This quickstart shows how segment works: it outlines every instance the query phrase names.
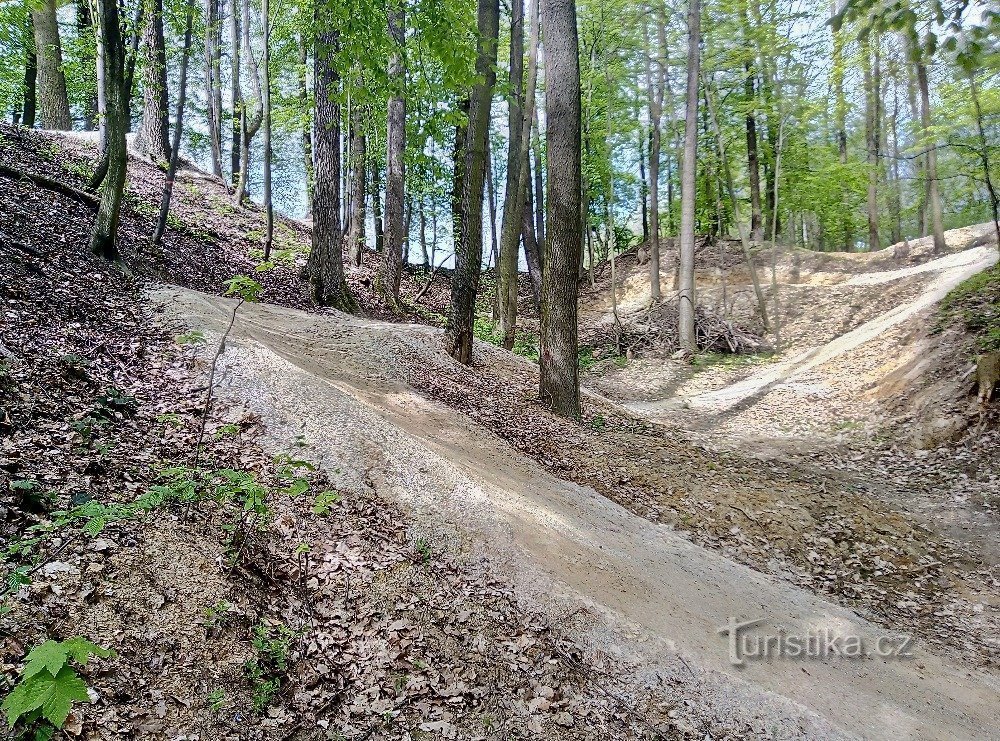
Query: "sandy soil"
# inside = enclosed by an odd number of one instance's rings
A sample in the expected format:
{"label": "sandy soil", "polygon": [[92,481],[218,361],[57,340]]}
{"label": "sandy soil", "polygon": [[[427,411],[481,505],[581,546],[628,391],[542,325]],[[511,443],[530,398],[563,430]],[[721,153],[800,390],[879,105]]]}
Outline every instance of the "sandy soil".
{"label": "sandy soil", "polygon": [[[404,504],[429,529],[517,582],[524,599],[556,609],[585,606],[595,616],[579,629],[604,652],[644,659],[650,676],[675,680],[709,712],[745,714],[776,737],[987,738],[1000,724],[1000,687],[995,676],[946,662],[918,646],[912,660],[850,660],[750,662],[740,669],[729,664],[726,639],[717,632],[728,618],[770,620],[761,630],[803,633],[825,627],[861,636],[869,646],[885,632],[848,611],[783,582],[735,564],[621,508],[587,488],[561,481],[464,417],[415,393],[403,383],[402,364],[415,356],[431,368],[452,363],[439,349],[438,331],[425,327],[393,325],[335,315],[319,316],[260,304],[241,307],[226,352],[222,393],[240,400],[267,420],[276,446],[304,434],[321,462],[348,480],[372,482],[380,494]],[[157,296],[172,315],[195,327],[220,332],[230,317],[234,302],[178,289],[164,289]]]}

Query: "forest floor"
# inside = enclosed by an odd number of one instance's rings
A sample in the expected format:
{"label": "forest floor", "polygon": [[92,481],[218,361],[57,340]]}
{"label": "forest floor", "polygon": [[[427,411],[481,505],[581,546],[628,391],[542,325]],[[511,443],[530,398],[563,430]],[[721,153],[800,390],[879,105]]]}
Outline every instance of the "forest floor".
{"label": "forest floor", "polygon": [[[309,232],[281,220],[282,256],[261,278],[264,304],[241,305],[221,359],[202,463],[218,493],[225,468],[251,474],[269,489],[269,515],[250,530],[232,502],[211,499],[112,524],[97,540],[61,533],[39,548],[31,585],[18,590],[3,621],[2,670],[9,673],[38,638],[82,634],[119,650],[87,677],[100,699],[76,718],[92,737],[308,737],[463,738],[625,738],[985,738],[998,726],[996,574],[980,552],[935,523],[859,485],[852,450],[817,441],[818,459],[781,449],[768,457],[674,418],[644,419],[629,403],[627,383],[586,396],[583,425],[559,419],[536,403],[537,366],[479,342],[473,368],[458,366],[442,352],[436,325],[447,301],[447,277],[438,274],[408,324],[392,323],[372,295],[369,266],[348,273],[371,319],[308,311],[298,276]],[[127,275],[84,254],[91,215],[85,207],[27,183],[0,178],[0,247],[12,268],[2,275],[5,418],[0,433],[0,475],[5,475],[4,527],[13,534],[78,500],[123,501],[162,481],[162,465],[192,465],[211,358],[236,302],[212,296],[234,274],[256,274],[261,218],[256,208],[232,208],[220,183],[189,170],[180,177],[181,200],[161,255],[140,255],[161,176],[153,165],[133,161],[123,243]],[[826,626],[864,636],[916,634],[915,660],[752,661],[739,670],[728,663],[727,640],[716,632],[730,618],[766,618],[793,633]],[[89,144],[0,127],[0,155],[13,166],[82,184]],[[412,301],[427,279],[415,269],[404,276],[403,296]],[[640,358],[604,369],[610,377],[655,360]],[[907,460],[896,476],[913,485],[923,474]],[[46,495],[32,509],[14,498],[35,490]]]}

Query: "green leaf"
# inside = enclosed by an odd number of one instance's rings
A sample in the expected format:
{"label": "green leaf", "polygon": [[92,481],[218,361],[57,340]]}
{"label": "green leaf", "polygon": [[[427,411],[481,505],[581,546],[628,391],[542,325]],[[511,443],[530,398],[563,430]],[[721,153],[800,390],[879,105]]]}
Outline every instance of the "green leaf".
{"label": "green leaf", "polygon": [[46,669],[53,677],[66,665],[68,652],[62,643],[50,639],[32,649],[27,656],[27,663],[22,673],[26,680]]}
{"label": "green leaf", "polygon": [[[21,681],[4,700],[1,708],[6,712],[8,725],[11,729],[19,718],[40,709],[43,717],[57,727],[62,727],[72,707],[74,701],[86,702],[90,701],[85,682],[70,666],[64,666],[54,675],[43,670]],[[53,640],[45,643],[55,643]]]}

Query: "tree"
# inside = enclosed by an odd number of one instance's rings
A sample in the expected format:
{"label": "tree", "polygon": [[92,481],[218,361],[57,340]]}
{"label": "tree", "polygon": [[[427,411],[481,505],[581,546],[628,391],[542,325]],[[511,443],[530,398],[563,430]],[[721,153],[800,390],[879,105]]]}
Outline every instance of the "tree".
{"label": "tree", "polygon": [[339,34],[335,29],[335,13],[327,0],[319,0],[314,8],[317,31],[314,51],[315,169],[314,214],[311,251],[307,263],[307,272],[312,300],[318,305],[329,306],[350,312],[356,311],[356,304],[347,287],[344,272],[342,245],[343,237],[340,213],[340,107],[336,97],[339,80],[334,57],[339,47]]}
{"label": "tree", "polygon": [[483,257],[482,222],[483,194],[486,174],[490,113],[495,82],[500,11],[499,0],[477,0],[477,38],[476,81],[469,98],[467,126],[461,127],[456,135],[464,139],[464,145],[456,144],[456,154],[463,162],[456,161],[456,187],[459,210],[459,227],[456,237],[456,265],[452,280],[452,289],[445,338],[445,349],[453,358],[466,365],[471,364],[476,299]]}
{"label": "tree", "polygon": [[264,156],[263,179],[265,218],[265,233],[264,261],[270,260],[273,238],[274,215],[272,187],[272,146],[271,139],[272,133],[270,45],[271,41],[270,20],[270,0],[262,0],[261,16],[262,20],[262,40],[263,94],[262,98],[263,118],[263,142]]}
{"label": "tree", "polygon": [[222,177],[221,122],[221,64],[219,0],[206,0],[205,9],[206,24],[205,29],[205,78],[207,122],[211,152],[212,172],[217,177]]}
{"label": "tree", "polygon": [[347,239],[348,251],[355,266],[361,266],[365,232],[366,194],[365,195],[367,145],[361,107],[357,106],[353,111],[351,129],[351,145],[350,149],[352,161],[351,172],[350,215],[350,227]]}
{"label": "tree", "polygon": [[697,163],[700,45],[700,0],[688,0],[688,45],[685,132],[681,189],[682,201],[681,208],[679,286],[679,340],[681,348],[692,353],[697,350],[694,312],[695,302],[694,270]]}
{"label": "tree", "polygon": [[126,100],[129,92],[125,70],[126,56],[121,31],[117,0],[98,0],[97,9],[104,69],[106,73],[105,86],[106,108],[105,112],[107,139],[105,157],[107,161],[107,173],[100,187],[100,204],[90,240],[90,248],[94,253],[113,260],[120,259],[116,243],[128,158],[126,146],[126,134],[128,123]]}
{"label": "tree", "polygon": [[[522,0],[514,0],[514,11],[511,22],[511,79],[512,97],[508,127],[510,132],[508,159],[507,182],[500,247],[500,302],[500,331],[505,349],[513,349],[517,309],[518,241],[524,233],[526,257],[529,267],[541,268],[536,263],[537,244],[532,244],[529,251],[529,239],[534,243],[534,234],[526,235],[523,214],[529,191],[530,165],[529,159],[531,131],[534,112],[539,38],[538,15],[538,0],[531,0],[528,14],[530,25],[528,79],[523,82],[521,73],[523,30]],[[523,105],[520,99],[524,90]]]}
{"label": "tree", "polygon": [[36,91],[40,122],[43,128],[58,130],[71,130],[72,124],[66,82],[63,66],[63,57],[57,17],[55,0],[43,0],[32,11],[32,17],[37,64]]}
{"label": "tree", "polygon": [[250,21],[249,0],[242,0],[242,29],[242,43],[241,56],[248,61],[249,73],[252,89],[251,103],[253,107],[253,113],[248,115],[248,103],[245,96],[241,96],[240,114],[241,124],[241,138],[240,171],[236,186],[234,201],[238,206],[244,201],[248,179],[249,161],[251,140],[259,131],[263,123],[263,96],[261,85],[260,73],[252,46],[250,35]]}
{"label": "tree", "polygon": [[547,183],[547,238],[543,268],[540,334],[540,393],[556,414],[578,419],[580,412],[578,366],[577,301],[581,230],[581,90],[575,0],[541,0],[541,23],[545,30],[546,110],[546,139],[548,158]]}
{"label": "tree", "polygon": [[143,72],[143,87],[144,101],[142,121],[137,140],[137,147],[150,157],[157,161],[170,161],[170,144],[168,140],[168,103],[166,57],[163,21],[163,0],[143,0],[147,3],[146,18],[146,25],[143,35],[142,46],[144,59]]}
{"label": "tree", "polygon": [[[656,64],[658,72],[655,78],[653,72],[653,48],[650,42],[647,21],[643,20],[643,28],[646,44],[646,79],[648,110],[650,122],[649,161],[649,215],[650,227],[649,268],[651,295],[652,301],[658,301],[661,297],[660,274],[659,180],[659,167],[661,140],[662,113],[665,87],[665,49],[658,50]],[[661,12],[655,12],[658,29],[665,23]]]}
{"label": "tree", "polygon": [[404,228],[406,117],[404,49],[405,39],[405,11],[402,0],[392,0],[393,5],[388,12],[388,29],[394,45],[388,71],[390,81],[395,87],[388,103],[387,116],[387,161],[385,207],[385,243],[380,281],[381,291],[389,306],[398,306],[405,236]]}
{"label": "tree", "polygon": [[178,85],[178,98],[176,106],[175,123],[168,167],[164,183],[157,223],[151,241],[153,245],[160,245],[165,230],[168,217],[171,198],[178,165],[181,136],[183,129],[183,119],[187,90],[187,78],[191,44],[192,40],[194,9],[192,5],[192,0],[188,0],[185,10],[185,29]]}

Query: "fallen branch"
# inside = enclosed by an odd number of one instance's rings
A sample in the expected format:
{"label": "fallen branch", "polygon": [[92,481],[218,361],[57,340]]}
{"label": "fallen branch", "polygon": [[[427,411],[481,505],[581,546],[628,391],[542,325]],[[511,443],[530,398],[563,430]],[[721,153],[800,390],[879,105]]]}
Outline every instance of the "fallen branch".
{"label": "fallen branch", "polygon": [[85,205],[94,210],[98,209],[100,201],[96,195],[75,188],[55,179],[44,175],[26,172],[0,163],[0,175],[17,180],[27,180],[39,187],[53,191]]}
{"label": "fallen branch", "polygon": [[436,267],[434,267],[424,285],[416,295],[413,300],[414,304],[418,303],[420,299],[424,296],[429,289],[435,276],[444,263],[451,255],[446,255]]}

